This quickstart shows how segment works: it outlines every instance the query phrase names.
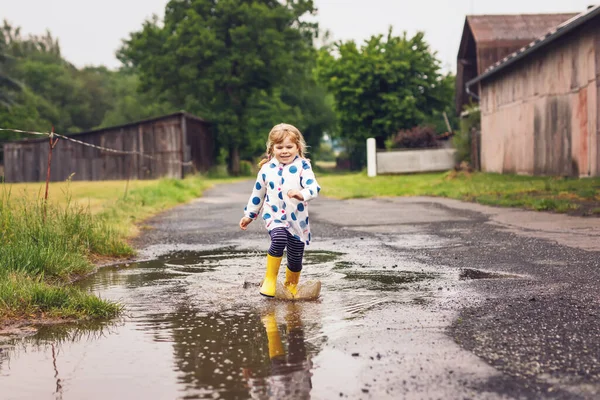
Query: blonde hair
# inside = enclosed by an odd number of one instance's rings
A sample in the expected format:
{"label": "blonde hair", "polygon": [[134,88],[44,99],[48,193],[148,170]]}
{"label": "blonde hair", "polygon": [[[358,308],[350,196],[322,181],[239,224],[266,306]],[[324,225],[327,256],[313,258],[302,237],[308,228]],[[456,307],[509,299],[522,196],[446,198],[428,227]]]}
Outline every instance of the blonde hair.
{"label": "blonde hair", "polygon": [[283,142],[288,136],[292,142],[296,144],[298,148],[298,155],[303,159],[307,153],[307,146],[304,138],[301,132],[294,126],[290,124],[282,123],[273,127],[270,132],[266,144],[266,158],[261,160],[258,165],[261,167],[273,158],[273,149],[275,145]]}

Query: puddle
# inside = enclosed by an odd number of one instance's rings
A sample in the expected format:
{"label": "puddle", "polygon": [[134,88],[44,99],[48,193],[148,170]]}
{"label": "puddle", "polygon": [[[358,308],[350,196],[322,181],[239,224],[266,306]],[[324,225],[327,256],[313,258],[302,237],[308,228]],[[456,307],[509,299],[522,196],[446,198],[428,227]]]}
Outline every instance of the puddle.
{"label": "puddle", "polygon": [[380,283],[387,285],[399,285],[418,282],[426,280],[431,280],[440,276],[430,273],[424,273],[409,271],[401,271],[387,272],[385,273],[380,271],[378,272],[370,272],[366,273],[358,272],[353,272],[345,273],[346,279],[355,280],[367,280]]}
{"label": "puddle", "polygon": [[459,271],[459,279],[462,280],[490,279],[509,279],[522,278],[522,276],[517,275],[513,274],[492,272],[469,268],[464,268]]}
{"label": "puddle", "polygon": [[[319,397],[321,393],[312,380],[315,369],[312,359],[318,358],[321,365],[334,362],[337,353],[326,351],[328,340],[345,335],[349,326],[357,325],[365,314],[391,303],[423,305],[432,299],[427,293],[413,287],[420,282],[436,279],[442,275],[393,269],[376,271],[365,263],[343,260],[344,253],[324,251],[306,251],[303,280],[320,279],[323,284],[321,300],[311,302],[290,302],[265,299],[257,293],[264,271],[264,252],[224,248],[207,251],[178,251],[147,261],[103,268],[95,275],[77,284],[82,287],[125,306],[125,315],[117,320],[82,324],[41,327],[35,335],[6,341],[0,344],[0,388],[13,399],[30,399],[183,398],[187,399],[296,398]],[[396,258],[394,266],[402,267]]]}
{"label": "puddle", "polygon": [[334,267],[331,269],[336,270],[340,270],[345,269],[352,268],[354,264],[350,262],[344,261],[338,261],[340,262],[336,262]]}
{"label": "puddle", "polygon": [[412,234],[396,235],[387,235],[384,241],[385,244],[392,247],[402,249],[435,249],[461,246],[461,244],[453,240],[447,239],[433,235],[410,233]]}

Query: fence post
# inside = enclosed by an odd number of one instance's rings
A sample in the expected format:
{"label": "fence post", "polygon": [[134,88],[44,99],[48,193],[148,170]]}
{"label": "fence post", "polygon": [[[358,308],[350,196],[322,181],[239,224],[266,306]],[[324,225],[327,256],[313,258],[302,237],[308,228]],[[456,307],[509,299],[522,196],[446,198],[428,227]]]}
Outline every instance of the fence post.
{"label": "fence post", "polygon": [[376,142],[375,138],[367,138],[367,172],[369,177],[375,177],[377,174],[376,148]]}
{"label": "fence post", "polygon": [[51,172],[52,151],[58,142],[59,138],[54,139],[54,128],[53,126],[51,132],[49,136],[49,150],[48,155],[47,172],[45,192],[44,203],[43,216],[43,220],[45,223],[46,217],[47,201],[49,189],[49,184]]}

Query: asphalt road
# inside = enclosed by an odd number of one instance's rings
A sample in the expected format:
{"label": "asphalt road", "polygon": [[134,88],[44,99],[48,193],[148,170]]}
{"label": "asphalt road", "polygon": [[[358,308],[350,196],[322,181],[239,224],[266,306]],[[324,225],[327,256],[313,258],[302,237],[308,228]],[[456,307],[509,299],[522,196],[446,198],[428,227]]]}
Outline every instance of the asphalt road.
{"label": "asphalt road", "polygon": [[[396,198],[336,200],[321,196],[310,204],[313,241],[306,252],[333,252],[344,255],[344,262],[378,273],[371,286],[365,286],[381,303],[371,300],[359,318],[340,332],[322,333],[326,339],[313,369],[313,398],[510,398],[589,399],[600,398],[600,219],[571,217],[554,214],[488,207],[450,200],[426,198]],[[265,252],[269,244],[266,232],[260,221],[252,223],[248,231],[242,232],[237,226],[253,182],[243,182],[216,187],[206,192],[203,197],[148,221],[141,236],[134,241],[142,256],[149,259],[174,250],[201,249],[207,246],[230,245]],[[325,304],[337,293],[351,293],[353,282],[366,276],[354,272],[339,280],[328,273],[321,276],[317,265],[309,267],[307,272],[322,280],[324,288],[321,303]],[[433,280],[416,280],[407,287],[405,301],[396,296],[390,301],[391,286],[385,284],[409,273],[436,276]]]}

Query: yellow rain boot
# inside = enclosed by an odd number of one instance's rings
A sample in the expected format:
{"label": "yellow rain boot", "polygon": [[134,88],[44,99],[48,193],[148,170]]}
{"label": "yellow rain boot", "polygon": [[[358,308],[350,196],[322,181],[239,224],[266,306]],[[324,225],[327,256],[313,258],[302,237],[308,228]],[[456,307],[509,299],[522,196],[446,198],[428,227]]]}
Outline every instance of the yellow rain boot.
{"label": "yellow rain boot", "polygon": [[282,257],[275,257],[267,254],[267,259],[266,272],[265,277],[261,286],[260,294],[267,297],[275,297],[277,277],[281,263]]}
{"label": "yellow rain boot", "polygon": [[285,354],[279,331],[277,325],[274,313],[272,312],[260,318],[265,328],[267,334],[269,353],[270,360],[275,357],[280,356]]}
{"label": "yellow rain boot", "polygon": [[288,268],[286,268],[286,275],[284,285],[288,290],[294,297],[297,295],[298,290],[297,286],[299,281],[300,273],[302,272],[294,272],[292,271]]}

